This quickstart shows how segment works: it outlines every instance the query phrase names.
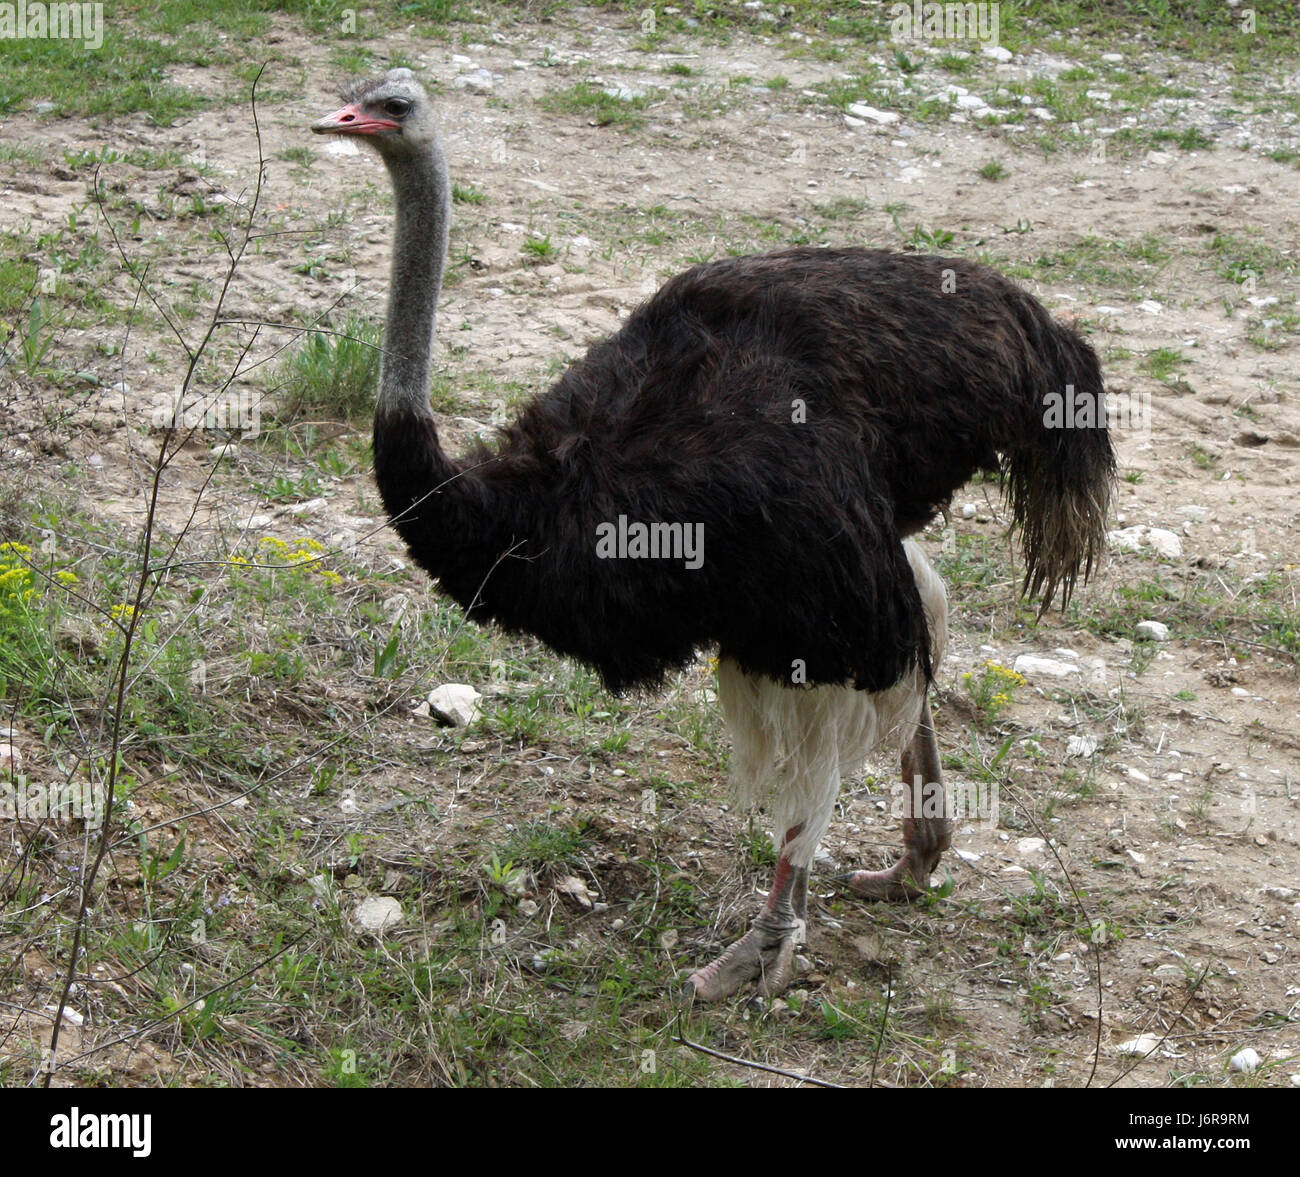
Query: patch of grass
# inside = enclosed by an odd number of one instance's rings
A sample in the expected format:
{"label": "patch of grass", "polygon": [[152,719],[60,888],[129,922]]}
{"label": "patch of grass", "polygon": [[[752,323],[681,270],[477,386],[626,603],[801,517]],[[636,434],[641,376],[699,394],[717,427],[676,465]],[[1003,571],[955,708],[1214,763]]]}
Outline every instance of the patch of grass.
{"label": "patch of grass", "polygon": [[625,130],[642,126],[645,121],[644,112],[650,101],[645,95],[623,98],[607,92],[607,88],[586,82],[580,82],[566,88],[549,92],[540,99],[541,107],[549,113],[584,117],[598,126],[613,126]]}
{"label": "patch of grass", "polygon": [[555,826],[545,822],[535,821],[521,826],[502,844],[497,854],[500,859],[535,872],[555,872],[570,869],[580,864],[583,853],[592,842],[592,828],[586,821],[575,821],[565,825]]}
{"label": "patch of grass", "polygon": [[294,146],[283,149],[277,157],[305,169],[310,169],[316,162],[315,152],[308,146]]}
{"label": "patch of grass", "polygon": [[282,416],[287,420],[309,413],[325,413],[344,420],[353,420],[372,411],[378,383],[380,329],[377,324],[356,316],[350,316],[336,333],[309,332],[299,341],[280,370]]}
{"label": "patch of grass", "polygon": [[1161,347],[1153,350],[1145,354],[1141,361],[1141,368],[1156,380],[1165,381],[1174,373],[1179,366],[1188,363],[1187,359],[1178,350]]}
{"label": "patch of grass", "polygon": [[532,265],[554,260],[559,252],[552,242],[549,234],[542,236],[532,236],[525,240],[521,247],[521,251]]}
{"label": "patch of grass", "polygon": [[975,59],[971,54],[963,53],[944,53],[935,62],[937,67],[949,73],[959,75],[966,75],[971,73],[975,66]]}
{"label": "patch of grass", "polygon": [[43,101],[54,102],[57,115],[85,117],[144,114],[157,126],[169,126],[178,118],[207,106],[206,98],[165,80],[167,66],[193,62],[193,55],[181,47],[141,36],[115,17],[104,22],[102,47],[92,53],[80,42],[61,39],[21,38],[4,41],[5,68],[0,85],[0,114],[12,114]]}
{"label": "patch of grass", "polygon": [[1295,608],[1296,573],[1282,572],[1253,577],[1237,576],[1222,570],[1212,573],[1188,569],[1182,583],[1162,576],[1116,587],[1110,602],[1095,601],[1085,613],[1072,601],[1069,611],[1070,621],[1098,634],[1133,638],[1140,620],[1163,621],[1179,639],[1207,638],[1226,644],[1227,648],[1245,655],[1258,654],[1260,645],[1292,661],[1300,656],[1300,612]]}
{"label": "patch of grass", "polygon": [[992,181],[1000,181],[1008,176],[1008,171],[1002,162],[995,160],[991,160],[982,165],[978,170],[978,174],[984,179]]}
{"label": "patch of grass", "polygon": [[1227,281],[1239,285],[1250,280],[1257,280],[1268,274],[1291,274],[1296,272],[1297,264],[1295,257],[1270,242],[1239,234],[1215,233],[1208,247],[1216,262],[1216,272]]}
{"label": "patch of grass", "polygon": [[487,201],[487,195],[483,190],[472,185],[463,185],[453,181],[452,190],[452,198],[455,203],[470,205],[482,205]]}

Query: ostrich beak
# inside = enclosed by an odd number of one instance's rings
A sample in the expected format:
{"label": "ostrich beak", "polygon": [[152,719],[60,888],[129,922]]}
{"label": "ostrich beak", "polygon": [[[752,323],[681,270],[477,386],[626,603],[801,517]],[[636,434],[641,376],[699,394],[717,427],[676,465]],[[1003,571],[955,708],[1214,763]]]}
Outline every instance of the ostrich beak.
{"label": "ostrich beak", "polygon": [[353,103],[338,110],[312,124],[311,129],[314,133],[324,134],[329,133],[368,135],[387,130],[397,130],[400,124],[391,120],[374,118],[364,113],[360,108],[359,104]]}

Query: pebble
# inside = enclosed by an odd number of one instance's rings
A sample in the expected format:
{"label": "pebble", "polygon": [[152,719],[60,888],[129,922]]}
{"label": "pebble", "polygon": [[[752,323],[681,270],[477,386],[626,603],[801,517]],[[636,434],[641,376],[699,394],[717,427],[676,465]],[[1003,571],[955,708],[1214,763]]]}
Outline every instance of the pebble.
{"label": "pebble", "polygon": [[22,757],[18,749],[10,743],[0,743],[0,773],[12,776],[21,771]]}
{"label": "pebble", "polygon": [[1143,620],[1136,625],[1137,637],[1159,642],[1167,641],[1169,637],[1169,630],[1168,626],[1160,622],[1152,620]]}
{"label": "pebble", "polygon": [[1098,745],[1097,737],[1090,735],[1070,736],[1067,742],[1066,757],[1090,757],[1096,752]]}
{"label": "pebble", "polygon": [[1182,556],[1182,541],[1174,531],[1142,525],[1137,525],[1108,532],[1107,541],[1111,546],[1121,551],[1137,551],[1144,546],[1152,547],[1162,558],[1177,559]]}
{"label": "pebble", "polygon": [[1018,656],[1012,668],[1018,674],[1031,679],[1035,677],[1063,678],[1082,673],[1078,665],[1063,661],[1030,654],[1026,654]]}
{"label": "pebble", "polygon": [[1153,1034],[1146,1033],[1119,1044],[1115,1047],[1117,1053],[1133,1055],[1145,1055],[1156,1049],[1161,1040]]}
{"label": "pebble", "polygon": [[470,73],[457,76],[454,80],[454,84],[472,94],[481,95],[492,95],[494,88],[494,81],[490,71],[480,68]]}
{"label": "pebble", "polygon": [[436,688],[428,695],[428,703],[432,713],[443,725],[462,727],[467,726],[477,718],[480,713],[479,702],[482,696],[469,684],[447,683]]}
{"label": "pebble", "polygon": [[372,897],[361,902],[355,910],[354,917],[359,931],[375,935],[379,935],[400,922],[403,916],[402,908],[399,902],[389,897]]}
{"label": "pebble", "polygon": [[1249,1074],[1254,1072],[1259,1067],[1261,1060],[1259,1054],[1252,1048],[1246,1047],[1234,1054],[1230,1061],[1230,1067],[1233,1072]]}
{"label": "pebble", "polygon": [[584,908],[591,909],[593,905],[593,896],[583,879],[576,876],[567,876],[557,880],[555,887],[557,891],[574,899]]}
{"label": "pebble", "polygon": [[849,106],[848,113],[858,118],[879,124],[886,125],[898,122],[900,117],[896,112],[883,111],[864,104],[856,103]]}

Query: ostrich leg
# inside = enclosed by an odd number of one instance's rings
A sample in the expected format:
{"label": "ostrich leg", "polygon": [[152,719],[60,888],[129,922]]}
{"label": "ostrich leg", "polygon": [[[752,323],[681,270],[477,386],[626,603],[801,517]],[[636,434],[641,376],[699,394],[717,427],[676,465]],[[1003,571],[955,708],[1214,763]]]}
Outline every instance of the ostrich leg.
{"label": "ostrich leg", "polygon": [[760,977],[759,992],[764,995],[781,993],[793,978],[796,935],[806,920],[808,867],[793,867],[783,850],[802,830],[801,824],[787,831],[782,842],[782,849],[766,904],[748,932],[714,961],[692,975],[688,980],[687,996],[714,1002],[730,996],[751,979]]}
{"label": "ostrich leg", "polygon": [[929,885],[930,874],[937,866],[943,852],[950,845],[953,822],[948,818],[935,731],[927,698],[923,703],[920,722],[914,736],[901,757],[902,777],[906,787],[903,832],[905,853],[893,867],[880,871],[855,871],[848,876],[847,883],[852,891],[864,897],[885,900],[908,900],[918,897]]}

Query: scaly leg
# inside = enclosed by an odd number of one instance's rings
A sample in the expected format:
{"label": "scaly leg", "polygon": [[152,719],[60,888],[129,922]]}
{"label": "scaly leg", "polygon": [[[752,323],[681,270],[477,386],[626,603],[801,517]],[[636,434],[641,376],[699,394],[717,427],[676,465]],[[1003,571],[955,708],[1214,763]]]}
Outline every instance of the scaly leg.
{"label": "scaly leg", "polygon": [[731,996],[749,980],[759,977],[759,993],[765,996],[781,993],[794,977],[794,956],[797,934],[806,920],[808,868],[792,866],[783,850],[800,833],[801,825],[786,832],[771,890],[764,908],[747,933],[714,961],[692,975],[688,982],[688,995],[700,1000],[715,1001]]}
{"label": "scaly leg", "polygon": [[879,871],[855,871],[848,876],[847,882],[852,892],[868,898],[887,900],[908,900],[918,897],[929,885],[930,874],[937,866],[943,852],[950,845],[953,823],[948,817],[941,772],[939,753],[928,700],[923,702],[920,724],[912,740],[902,754],[902,776],[906,787],[906,815],[903,822],[904,855],[891,869]]}

